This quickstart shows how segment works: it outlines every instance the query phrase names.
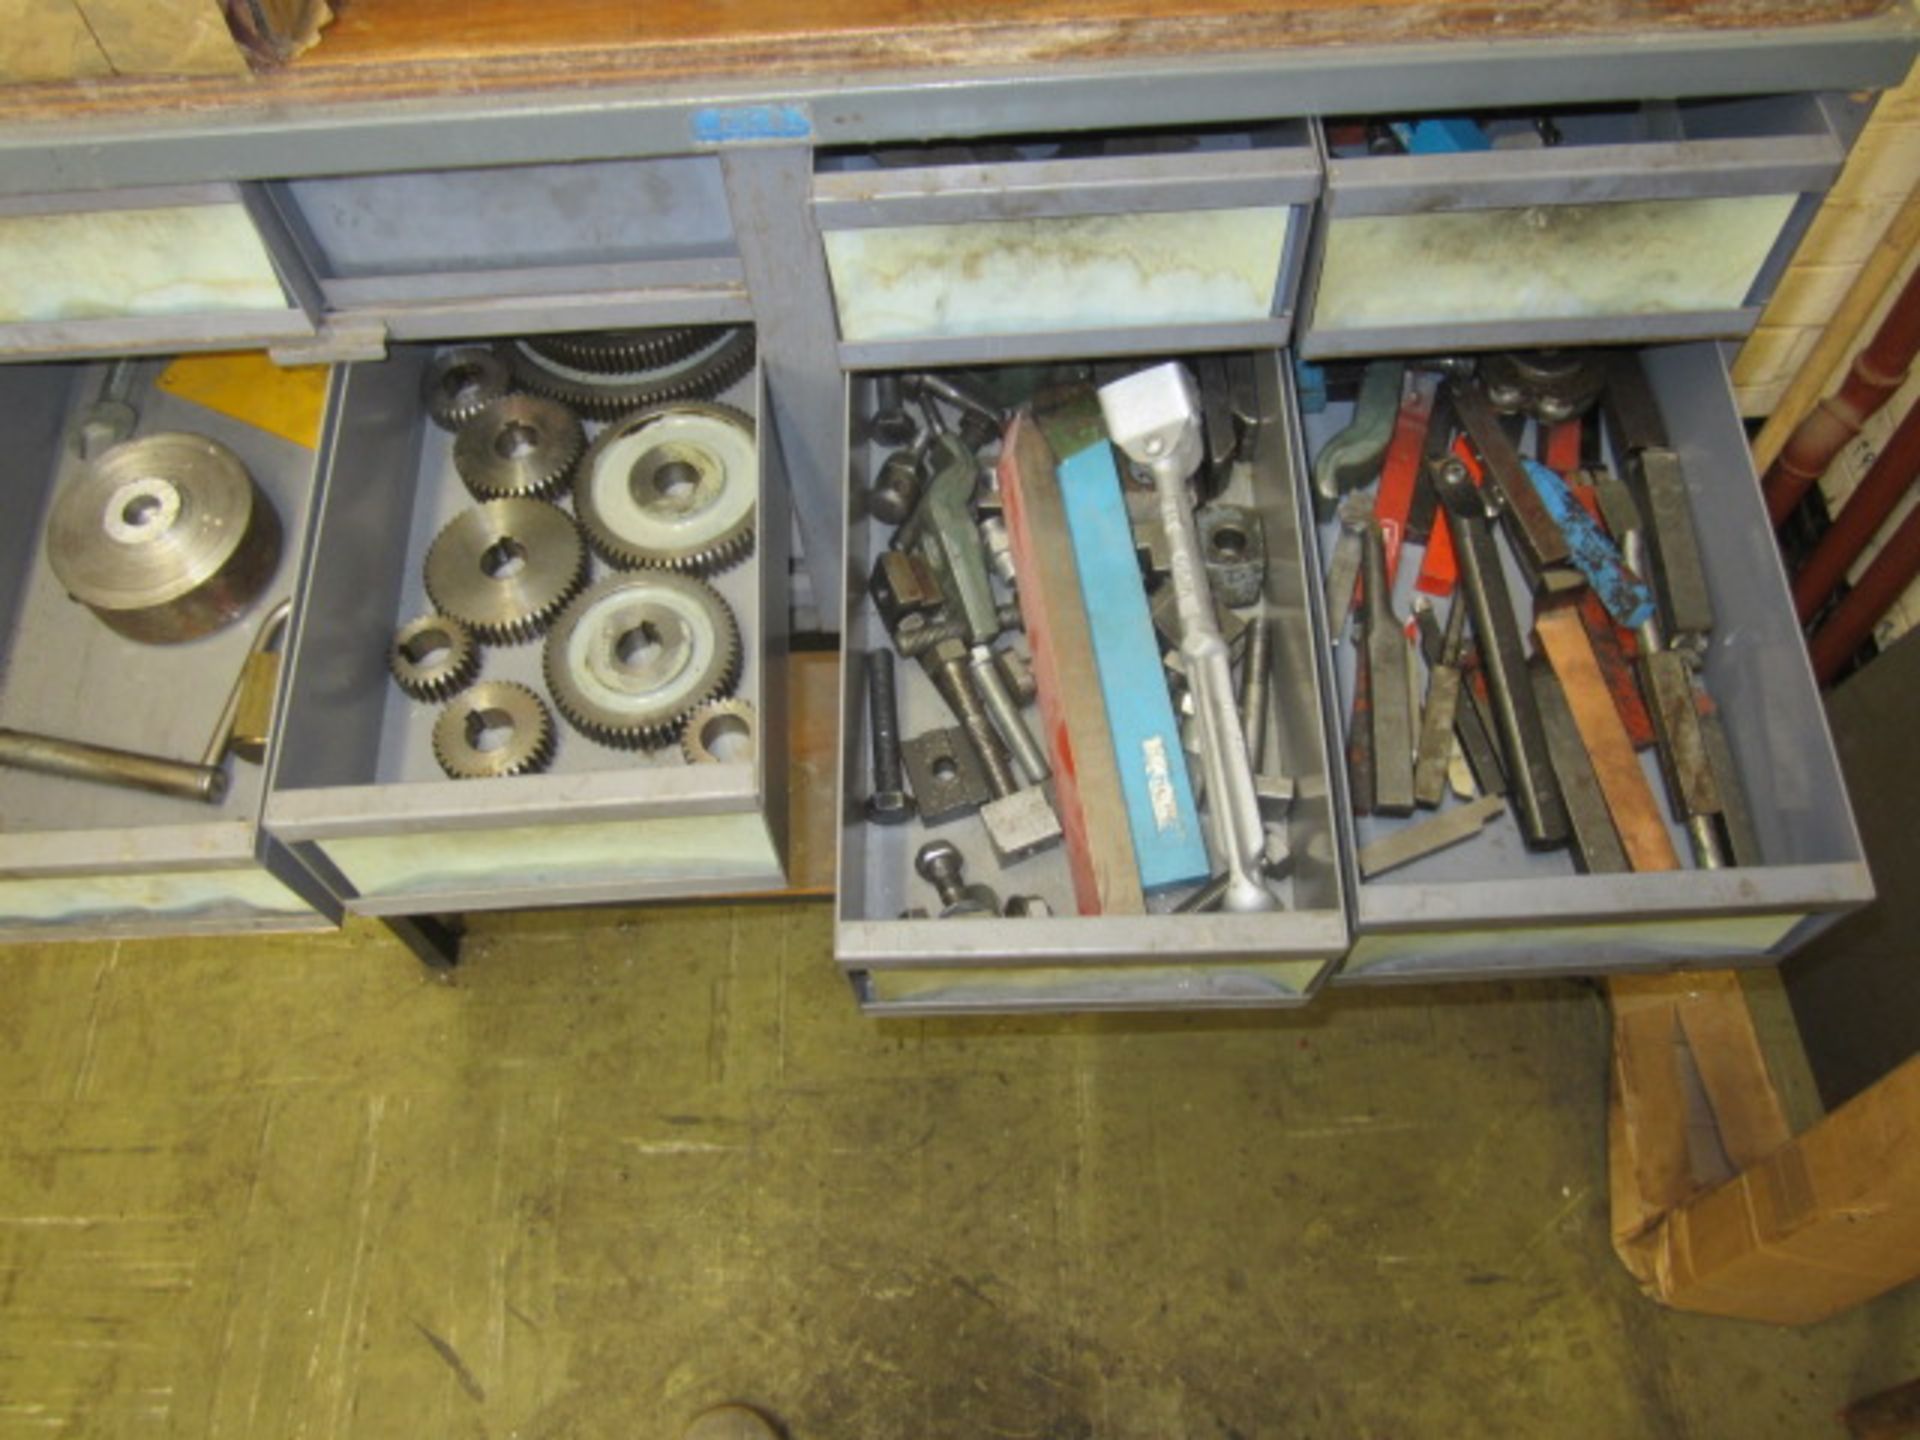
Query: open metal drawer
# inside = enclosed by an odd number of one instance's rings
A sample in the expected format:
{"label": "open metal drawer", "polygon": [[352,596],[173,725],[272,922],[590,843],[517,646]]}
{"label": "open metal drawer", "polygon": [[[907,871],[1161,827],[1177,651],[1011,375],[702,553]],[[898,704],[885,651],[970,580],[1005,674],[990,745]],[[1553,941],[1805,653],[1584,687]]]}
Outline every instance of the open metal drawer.
{"label": "open metal drawer", "polygon": [[1320,165],[1305,122],[954,146],[820,151],[813,181],[813,214],[822,235],[847,369],[931,363],[970,363],[1065,354],[1131,354],[1282,345],[1289,337],[1308,212],[1320,189]]}
{"label": "open metal drawer", "polygon": [[[1254,463],[1242,468],[1228,494],[1259,509],[1267,551],[1265,604],[1274,632],[1271,679],[1278,767],[1295,780],[1296,794],[1286,827],[1294,868],[1277,886],[1283,908],[1264,914],[1202,913],[1083,917],[1075,914],[1065,853],[1057,847],[1000,870],[977,818],[929,828],[920,821],[879,827],[864,819],[870,740],[863,657],[890,642],[867,592],[868,575],[892,532],[866,514],[868,483],[882,454],[867,438],[874,397],[871,376],[849,377],[848,560],[841,723],[839,880],[834,951],[864,1008],[872,1014],[1289,1006],[1306,1001],[1348,944],[1343,877],[1336,856],[1322,706],[1323,658],[1313,642],[1308,612],[1309,523],[1302,506],[1301,447],[1288,382],[1271,351],[1255,357],[1264,416]],[[932,890],[914,874],[914,856],[926,839],[950,839],[966,858],[968,880],[986,881],[1003,895],[1040,895],[1053,907],[1048,918],[902,919],[909,907],[937,906]],[[955,723],[920,666],[904,659],[897,666],[903,736]]]}
{"label": "open metal drawer", "polygon": [[[127,394],[140,415],[137,434],[174,430],[210,436],[237,455],[269,501],[283,529],[278,570],[245,616],[212,635],[178,644],[141,644],[118,633],[65,593],[46,558],[44,538],[54,496],[84,465],[66,445],[70,424],[100,394],[107,366],[18,365],[0,368],[0,402],[12,425],[13,440],[3,480],[5,524],[0,526],[0,726],[187,761],[201,758],[262,618],[294,590],[305,552],[316,477],[315,451],[152,386],[164,362],[136,364]],[[230,789],[219,806],[0,768],[0,939],[72,938],[328,928],[339,921],[340,907],[323,885],[260,828],[272,746],[265,767],[229,759]]]}
{"label": "open metal drawer", "polygon": [[[1337,812],[1354,911],[1355,945],[1334,983],[1398,980],[1469,980],[1544,973],[1592,973],[1778,960],[1872,894],[1871,881],[1719,348],[1709,342],[1647,348],[1641,358],[1684,473],[1716,621],[1702,675],[1719,709],[1764,863],[1747,867],[1634,874],[1578,874],[1570,851],[1529,852],[1509,808],[1475,838],[1368,881],[1359,877],[1356,848],[1420,820],[1352,816],[1346,768],[1336,767]],[[1344,736],[1356,645],[1351,639],[1333,650],[1340,709],[1332,733]],[[1341,402],[1306,420],[1313,451],[1347,422],[1351,407]],[[1417,565],[1403,558],[1396,584],[1396,612],[1406,615]],[[1508,585],[1523,632],[1531,626],[1527,588],[1510,567]],[[1316,570],[1332,547],[1337,520],[1321,528]],[[1313,597],[1317,634],[1326,637],[1324,587]],[[1665,796],[1650,752],[1642,760],[1655,793]],[[1679,854],[1689,854],[1686,831],[1669,821]]]}
{"label": "open metal drawer", "polygon": [[1327,142],[1337,122],[1315,127],[1326,154],[1326,196],[1308,268],[1301,351],[1308,358],[1482,348],[1734,337],[1747,333],[1844,158],[1855,118],[1837,98],[1801,93],[1777,97],[1685,101],[1540,112],[1556,129],[1552,146],[1396,155],[1337,153]]}
{"label": "open metal drawer", "polygon": [[[545,774],[450,781],[435,760],[430,737],[438,709],[407,699],[387,673],[388,645],[400,624],[431,609],[422,582],[422,557],[444,523],[473,503],[450,463],[452,437],[427,421],[419,395],[432,346],[398,346],[387,361],[345,366],[328,425],[323,489],[301,620],[293,636],[284,736],[267,809],[268,829],[326,877],[355,912],[386,915],[609,902],[778,889],[784,882],[786,767],[785,664],[789,513],[784,485],[772,471],[775,448],[762,432],[755,548],[752,557],[713,579],[740,626],[744,663],[736,693],[758,711],[750,750],[717,763],[687,764],[676,747],[652,753],[603,748],[575,731],[555,712],[558,754]],[[542,692],[540,642],[483,647],[482,679],[518,680]],[[758,369],[721,398],[759,417],[767,412]]]}

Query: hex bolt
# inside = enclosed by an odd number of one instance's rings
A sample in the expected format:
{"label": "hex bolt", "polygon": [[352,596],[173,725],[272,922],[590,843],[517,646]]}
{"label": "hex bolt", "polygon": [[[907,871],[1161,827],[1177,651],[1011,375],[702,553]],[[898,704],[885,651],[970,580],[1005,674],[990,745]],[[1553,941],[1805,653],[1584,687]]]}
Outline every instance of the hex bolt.
{"label": "hex bolt", "polygon": [[911,819],[916,810],[903,782],[894,656],[889,651],[881,650],[868,654],[866,662],[872,749],[872,783],[866,806],[867,818],[875,824],[897,825]]}
{"label": "hex bolt", "polygon": [[874,379],[875,405],[870,433],[882,444],[891,447],[910,447],[918,437],[918,426],[903,404],[901,382],[898,374],[882,373]]}
{"label": "hex bolt", "polygon": [[995,797],[1005,797],[1019,789],[1006,750],[984,706],[969,663],[969,650],[962,640],[950,640],[937,645],[921,657],[921,663],[979,754]]}
{"label": "hex bolt", "polygon": [[996,916],[1000,910],[997,898],[988,886],[965,883],[965,862],[960,852],[949,840],[932,840],[923,845],[917,853],[915,863],[917,873],[936,889],[943,906],[942,919],[966,916]]}
{"label": "hex bolt", "polygon": [[922,481],[917,453],[910,449],[902,449],[891,453],[883,463],[868,492],[868,512],[883,523],[898,526],[906,520],[918,504],[922,489]]}

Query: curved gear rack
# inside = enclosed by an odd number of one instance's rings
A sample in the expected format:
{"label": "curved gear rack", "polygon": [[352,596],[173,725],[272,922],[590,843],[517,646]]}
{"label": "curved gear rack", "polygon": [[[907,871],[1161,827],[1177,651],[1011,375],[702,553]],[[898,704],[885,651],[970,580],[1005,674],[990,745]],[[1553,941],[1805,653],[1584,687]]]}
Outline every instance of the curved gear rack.
{"label": "curved gear rack", "polygon": [[714,332],[714,337],[697,349],[668,363],[621,371],[599,372],[565,364],[546,356],[525,339],[506,342],[500,349],[516,380],[522,388],[567,403],[588,418],[610,421],[639,408],[680,400],[703,399],[719,393],[750,370],[755,356],[754,333],[749,327],[731,327]]}
{"label": "curved gear rack", "polygon": [[740,674],[741,650],[737,622],[723,597],[704,581],[682,574],[655,571],[606,577],[577,597],[548,634],[543,655],[546,684],[560,712],[576,729],[599,743],[618,748],[656,749],[677,740],[689,715],[729,692]]}
{"label": "curved gear rack", "polygon": [[752,419],[729,406],[686,404],[639,411],[605,427],[578,466],[574,485],[575,511],[594,551],[617,569],[665,568],[705,575],[728,569],[752,552],[758,491],[758,455]]}
{"label": "curved gear rack", "polygon": [[502,357],[488,346],[465,346],[437,355],[429,363],[422,379],[422,398],[430,418],[440,427],[453,432],[486,406],[509,393],[513,387],[512,372]]}
{"label": "curved gear rack", "polygon": [[453,450],[454,465],[470,493],[482,501],[507,498],[549,498],[563,488],[586,444],[583,426],[571,410],[558,401],[533,395],[509,395],[489,403],[457,430]]}
{"label": "curved gear rack", "polygon": [[433,729],[433,751],[443,770],[453,779],[488,779],[536,773],[545,769],[554,754],[555,728],[546,705],[532,689],[511,681],[487,681],[470,688],[453,699],[440,714]]}
{"label": "curved gear rack", "polygon": [[574,369],[602,373],[616,373],[642,370],[667,364],[714,342],[726,327],[706,326],[619,330],[558,334],[527,338],[525,345],[543,358]]}
{"label": "curved gear rack", "polygon": [[588,550],[575,522],[563,509],[543,501],[517,498],[484,502],[465,510],[443,528],[428,550],[423,581],[435,609],[468,625],[483,640],[493,643],[513,643],[532,639],[541,633],[587,580]]}

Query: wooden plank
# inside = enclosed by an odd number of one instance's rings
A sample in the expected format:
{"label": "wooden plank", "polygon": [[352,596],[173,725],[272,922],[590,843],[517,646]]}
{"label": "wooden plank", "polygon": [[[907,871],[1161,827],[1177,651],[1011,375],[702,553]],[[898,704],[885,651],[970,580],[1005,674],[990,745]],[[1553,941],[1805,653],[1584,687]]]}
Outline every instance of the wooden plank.
{"label": "wooden plank", "polygon": [[322,44],[279,71],[235,79],[120,81],[108,86],[51,85],[0,93],[0,123],[50,122],[78,117],[302,104],[350,104],[377,100],[645,84],[719,77],[824,77],[885,71],[936,73],[1128,59],[1151,60],[1309,46],[1670,33],[1826,24],[1881,14],[1892,0],[1608,0],[1574,7],[1551,0],[1517,0],[1496,9],[1422,0],[1284,0],[1252,8],[1232,0],[983,0],[966,7],[927,7],[910,0],[855,0],[817,6],[757,0],[710,6],[697,0],[585,0],[543,7],[523,0],[354,0],[335,21]]}
{"label": "wooden plank", "polygon": [[1047,750],[1054,774],[1055,795],[1079,914],[1143,914],[1145,907],[1122,788],[1053,452],[1031,412],[1022,412],[1009,428],[998,465],[1000,488],[1015,556],[1020,605],[1030,645]]}
{"label": "wooden plank", "polygon": [[841,808],[838,802],[840,659],[836,651],[798,651],[788,657],[789,797],[788,894],[799,896],[832,896],[836,885],[837,853]]}
{"label": "wooden plank", "polygon": [[1579,613],[1570,608],[1540,610],[1535,619],[1535,631],[1564,690],[1577,727],[1633,871],[1678,870],[1680,861],[1664,818],[1603,675]]}
{"label": "wooden plank", "polygon": [[1677,1308],[1782,1324],[1811,1324],[1920,1277],[1920,1059],[1918,1055],[1799,1137],[1725,1184],[1676,1208],[1659,1226],[1653,1260],[1660,1300]]}

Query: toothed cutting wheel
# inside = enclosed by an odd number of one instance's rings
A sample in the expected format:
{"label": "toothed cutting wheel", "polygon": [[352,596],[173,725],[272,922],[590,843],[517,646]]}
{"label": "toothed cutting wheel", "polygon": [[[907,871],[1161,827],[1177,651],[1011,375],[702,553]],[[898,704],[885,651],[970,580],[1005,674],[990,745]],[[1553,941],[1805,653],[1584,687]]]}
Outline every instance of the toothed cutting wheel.
{"label": "toothed cutting wheel", "polygon": [[470,492],[480,501],[519,497],[548,498],[561,490],[586,445],[583,427],[572,411],[558,401],[531,395],[509,395],[493,401],[459,428],[452,451],[455,467]]}
{"label": "toothed cutting wheel", "polygon": [[495,680],[476,685],[454,698],[440,714],[433,729],[433,749],[442,769],[453,779],[499,778],[540,772],[550,763],[554,750],[555,734],[551,714],[534,690],[514,682]]}
{"label": "toothed cutting wheel", "polygon": [[554,626],[545,643],[544,672],[549,690],[563,717],[591,739],[613,747],[657,749],[677,739],[689,714],[727,693],[738,678],[741,658],[738,624],[723,597],[703,580],[671,572],[637,572],[606,577],[576,598]]}
{"label": "toothed cutting wheel", "polygon": [[481,639],[495,644],[530,640],[542,632],[585,582],[588,565],[587,547],[570,515],[545,501],[517,498],[485,502],[463,511],[443,528],[426,554],[424,585],[435,609],[467,624]]}
{"label": "toothed cutting wheel", "polygon": [[477,676],[480,660],[479,649],[469,628],[445,615],[429,614],[408,622],[396,633],[389,651],[390,668],[399,687],[413,699],[425,702],[439,702],[466,688]]}
{"label": "toothed cutting wheel", "polygon": [[718,405],[688,404],[638,412],[603,428],[578,468],[574,488],[576,513],[591,545],[610,564],[622,569],[664,568],[709,574],[728,568],[752,551],[757,493],[757,451],[752,420],[740,412]]}
{"label": "toothed cutting wheel", "polygon": [[689,764],[725,763],[727,758],[720,751],[732,736],[744,739],[748,748],[744,758],[749,760],[757,722],[754,706],[744,699],[730,698],[712,702],[699,708],[688,718],[681,737],[682,754]]}
{"label": "toothed cutting wheel", "polygon": [[750,370],[754,357],[754,333],[749,327],[719,329],[715,338],[690,353],[665,363],[612,372],[598,372],[565,364],[540,353],[524,340],[509,341],[501,348],[515,378],[522,388],[566,402],[588,418],[610,421],[636,409],[684,399],[702,399],[718,393]]}
{"label": "toothed cutting wheel", "polygon": [[565,366],[600,373],[634,371],[671,362],[717,340],[724,327],[679,327],[632,330],[618,330],[530,337],[525,344],[537,354]]}
{"label": "toothed cutting wheel", "polygon": [[467,346],[438,355],[429,363],[422,381],[422,398],[431,419],[443,429],[456,430],[488,404],[506,395],[514,387],[510,368],[499,354],[489,347]]}

